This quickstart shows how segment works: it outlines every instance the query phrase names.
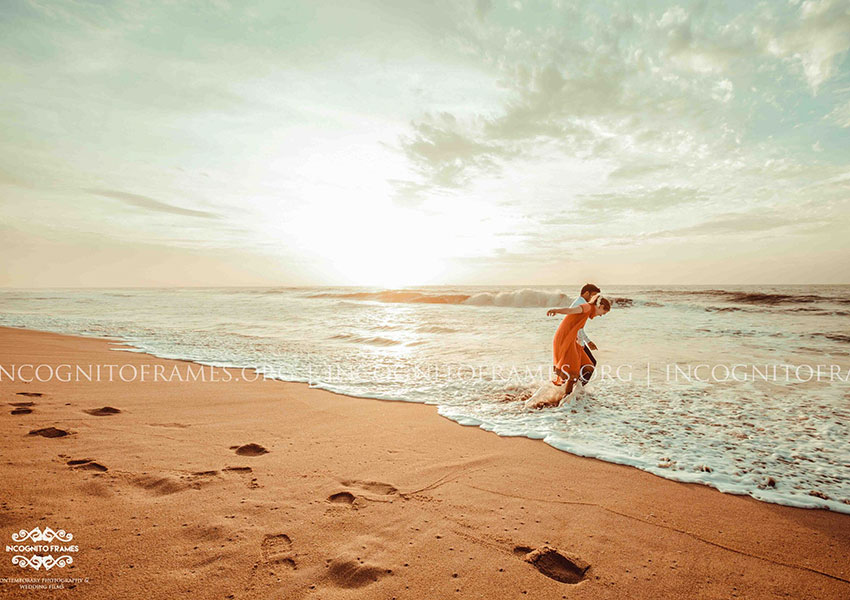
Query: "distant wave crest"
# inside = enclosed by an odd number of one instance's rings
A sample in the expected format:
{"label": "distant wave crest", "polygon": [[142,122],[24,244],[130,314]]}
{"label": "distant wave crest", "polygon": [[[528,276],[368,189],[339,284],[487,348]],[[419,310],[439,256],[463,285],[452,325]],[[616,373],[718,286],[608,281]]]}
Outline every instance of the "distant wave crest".
{"label": "distant wave crest", "polygon": [[[325,292],[310,294],[310,298],[381,302],[390,303],[414,303],[504,307],[519,308],[540,308],[566,306],[572,301],[572,297],[560,291],[550,291],[525,288],[525,289],[501,291],[485,291],[473,294],[455,293],[448,293],[432,290],[389,290],[362,292]],[[631,307],[635,302],[630,298],[616,297],[610,299],[614,305],[621,308]],[[656,303],[645,303],[649,306],[662,306]]]}
{"label": "distant wave crest", "polygon": [[850,298],[838,296],[827,296],[812,294],[798,294],[776,293],[757,292],[734,290],[711,289],[709,290],[655,290],[651,293],[662,295],[675,296],[713,297],[734,303],[765,306],[774,306],[784,304],[807,304],[823,302],[828,302],[840,304],[850,304]]}
{"label": "distant wave crest", "polygon": [[553,292],[530,289],[512,290],[514,291],[492,292],[482,292],[468,297],[462,304],[478,306],[521,307],[550,307],[568,304],[571,300],[569,296],[559,291]]}
{"label": "distant wave crest", "polygon": [[428,290],[387,290],[371,292],[351,292],[347,293],[331,292],[326,292],[310,295],[311,298],[328,298],[395,303],[415,303],[510,307],[546,307],[563,305],[569,303],[571,299],[568,295],[559,291],[554,292],[530,289],[484,292],[472,294],[454,293],[445,293]]}

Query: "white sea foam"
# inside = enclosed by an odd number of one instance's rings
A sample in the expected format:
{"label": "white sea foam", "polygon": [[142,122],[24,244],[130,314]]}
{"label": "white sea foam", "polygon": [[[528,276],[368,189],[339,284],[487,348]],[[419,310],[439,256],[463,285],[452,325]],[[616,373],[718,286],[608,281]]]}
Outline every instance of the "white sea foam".
{"label": "white sea foam", "polygon": [[478,306],[523,307],[555,307],[568,305],[571,299],[567,294],[560,291],[555,292],[532,289],[522,289],[497,292],[481,292],[470,296],[463,304]]}

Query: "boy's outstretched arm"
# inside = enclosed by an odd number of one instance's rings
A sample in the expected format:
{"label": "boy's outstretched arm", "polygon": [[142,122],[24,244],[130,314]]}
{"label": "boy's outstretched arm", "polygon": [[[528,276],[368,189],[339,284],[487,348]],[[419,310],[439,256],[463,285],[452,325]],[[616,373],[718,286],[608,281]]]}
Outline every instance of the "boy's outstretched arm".
{"label": "boy's outstretched arm", "polygon": [[549,309],[547,312],[547,316],[554,316],[560,314],[568,315],[569,314],[578,314],[582,312],[581,305],[573,308],[563,308]]}

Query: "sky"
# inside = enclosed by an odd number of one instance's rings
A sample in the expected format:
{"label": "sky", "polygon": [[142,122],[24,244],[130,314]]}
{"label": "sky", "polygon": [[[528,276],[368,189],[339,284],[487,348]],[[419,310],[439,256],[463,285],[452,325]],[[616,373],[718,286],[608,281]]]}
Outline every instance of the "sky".
{"label": "sky", "polygon": [[211,1],[2,0],[0,15],[0,287],[262,285],[557,285],[591,280],[603,284],[693,284],[850,283],[850,1],[707,2],[513,0],[289,2]]}

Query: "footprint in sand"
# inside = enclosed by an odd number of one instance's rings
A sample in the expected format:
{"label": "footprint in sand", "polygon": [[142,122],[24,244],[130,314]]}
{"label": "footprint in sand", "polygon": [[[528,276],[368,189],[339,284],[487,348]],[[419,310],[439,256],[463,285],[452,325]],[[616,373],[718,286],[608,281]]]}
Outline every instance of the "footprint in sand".
{"label": "footprint in sand", "polygon": [[267,449],[260,445],[254,443],[250,443],[240,446],[231,446],[231,449],[235,450],[236,454],[243,456],[259,456],[270,452]]}
{"label": "footprint in sand", "polygon": [[515,546],[513,553],[532,565],[542,574],[556,581],[569,584],[576,584],[585,579],[585,573],[591,566],[576,558],[569,558],[556,550],[546,546],[533,550],[526,546]]}
{"label": "footprint in sand", "polygon": [[30,402],[13,402],[8,404],[14,407],[10,414],[14,415],[31,414],[34,410],[30,407],[36,406],[34,402],[28,401]]}
{"label": "footprint in sand", "polygon": [[293,569],[297,568],[292,552],[292,542],[288,535],[282,533],[280,534],[269,534],[265,535],[261,544],[261,551],[263,562],[268,565],[283,565]]}
{"label": "footprint in sand", "polygon": [[392,556],[387,541],[375,536],[359,536],[346,545],[336,549],[336,555],[328,559],[326,577],[335,587],[350,589],[364,587],[376,582],[380,579],[393,574],[393,569],[389,567]]}
{"label": "footprint in sand", "polygon": [[253,489],[259,488],[260,486],[256,477],[252,477],[253,472],[251,467],[247,466],[228,466],[223,469],[224,472],[235,473],[242,476],[248,488]]}
{"label": "footprint in sand", "polygon": [[70,432],[60,429],[53,427],[47,427],[49,428],[44,428],[30,431],[28,435],[35,435],[44,437],[49,438],[57,438],[67,436],[71,433]]}
{"label": "footprint in sand", "polygon": [[135,476],[130,479],[131,484],[154,496],[164,496],[182,492],[192,488],[192,483],[169,476],[165,475],[162,476],[144,473],[140,475]]}
{"label": "footprint in sand", "polygon": [[197,471],[180,477],[181,481],[187,482],[190,488],[195,489],[200,489],[206,485],[214,483],[218,478],[220,472],[216,470],[206,470],[204,471]]}
{"label": "footprint in sand", "polygon": [[332,503],[341,504],[353,504],[356,498],[352,493],[345,491],[332,494],[328,497],[328,501]]}
{"label": "footprint in sand", "polygon": [[399,491],[396,487],[386,483],[372,481],[354,480],[343,480],[339,482],[348,489],[331,494],[327,499],[330,503],[352,505],[359,496],[367,500],[380,501],[388,501],[387,497],[396,495]]}
{"label": "footprint in sand", "polygon": [[386,483],[372,481],[354,480],[341,480],[342,485],[351,488],[359,489],[365,492],[377,495],[395,495],[398,491],[396,487]]}
{"label": "footprint in sand", "polygon": [[226,471],[241,473],[251,473],[253,469],[249,466],[228,466],[223,469]]}
{"label": "footprint in sand", "polygon": [[391,573],[391,570],[362,563],[356,560],[337,559],[332,561],[329,565],[328,576],[331,581],[339,587],[346,588],[360,588],[375,582],[382,577]]}
{"label": "footprint in sand", "polygon": [[101,408],[95,409],[90,409],[83,411],[89,415],[98,416],[108,416],[117,414],[121,413],[121,410],[110,406],[106,406]]}
{"label": "footprint in sand", "polygon": [[71,467],[77,469],[90,470],[100,472],[105,472],[109,469],[101,464],[93,461],[92,459],[76,459],[72,460],[68,460],[66,464]]}

